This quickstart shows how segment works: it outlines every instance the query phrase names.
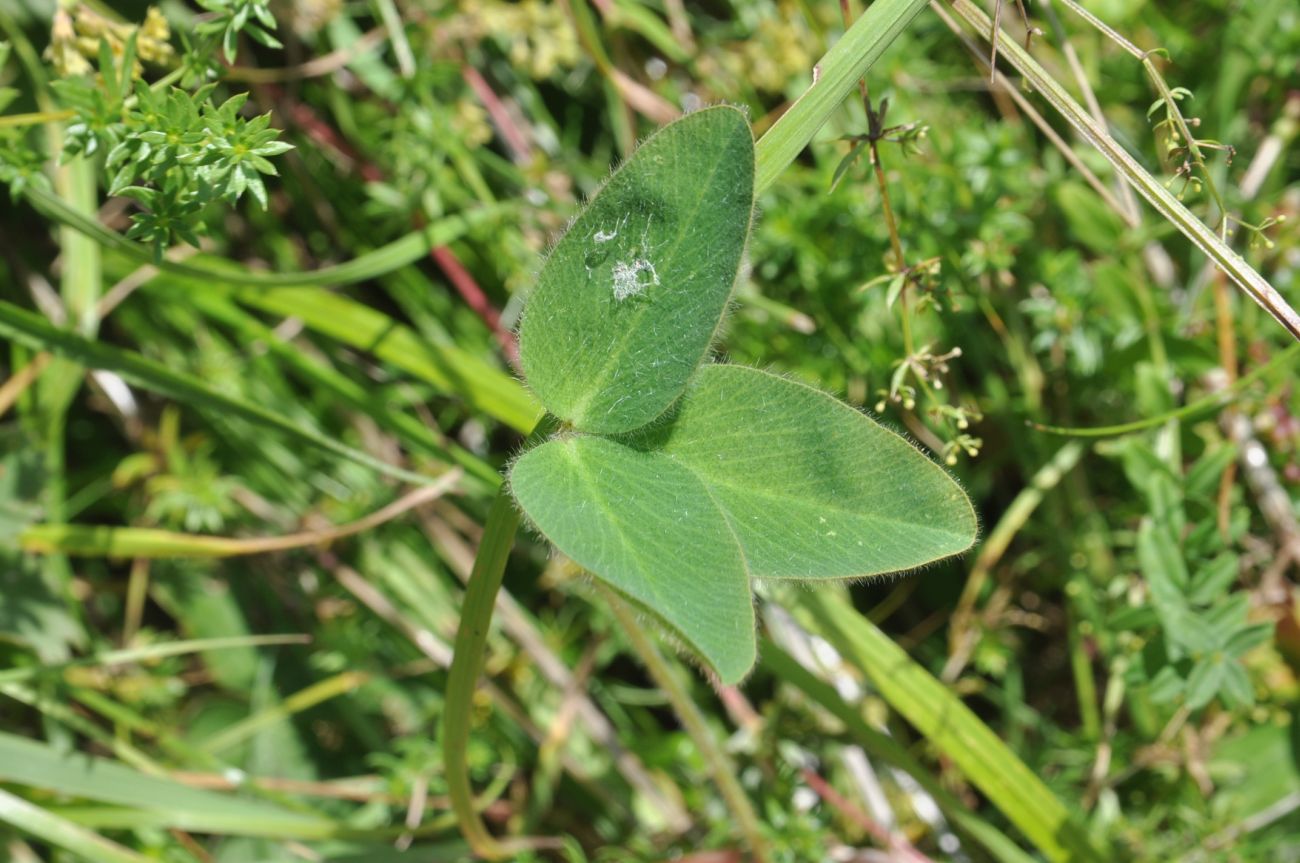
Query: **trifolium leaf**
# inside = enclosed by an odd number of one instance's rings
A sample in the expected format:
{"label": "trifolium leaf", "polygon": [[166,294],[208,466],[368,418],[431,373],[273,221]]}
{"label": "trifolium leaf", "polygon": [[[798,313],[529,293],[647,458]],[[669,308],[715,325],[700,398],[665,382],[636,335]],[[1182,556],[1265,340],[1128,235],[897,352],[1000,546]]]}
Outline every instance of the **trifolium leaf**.
{"label": "trifolium leaf", "polygon": [[578,430],[608,434],[631,431],[656,419],[677,399],[706,353],[719,325],[739,271],[752,216],[755,162],[753,136],[741,110],[723,106],[701,110],[664,127],[644,142],[610,178],[555,246],[526,304],[520,330],[520,356],[526,379],[547,410]]}

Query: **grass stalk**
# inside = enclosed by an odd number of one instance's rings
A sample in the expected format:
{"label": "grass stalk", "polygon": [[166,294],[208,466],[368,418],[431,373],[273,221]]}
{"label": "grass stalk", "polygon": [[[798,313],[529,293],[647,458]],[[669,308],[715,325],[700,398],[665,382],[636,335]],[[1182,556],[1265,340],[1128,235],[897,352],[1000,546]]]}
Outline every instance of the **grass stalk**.
{"label": "grass stalk", "polygon": [[1120,436],[1161,426],[1171,421],[1195,417],[1221,409],[1231,404],[1249,385],[1289,366],[1300,354],[1300,344],[1295,344],[1280,352],[1265,364],[1238,378],[1229,386],[1179,408],[1151,417],[1126,423],[1093,427],[1063,427],[1030,422],[1028,426],[1037,431],[1058,435],[1083,438]]}
{"label": "grass stalk", "polygon": [[822,58],[814,68],[813,83],[757,143],[756,193],[761,194],[798,155],[871,67],[925,6],[928,0],[876,0]]}
{"label": "grass stalk", "polygon": [[0,821],[6,822],[28,834],[84,858],[109,863],[147,863],[147,858],[0,788]]}
{"label": "grass stalk", "polygon": [[951,691],[866,618],[860,615],[844,597],[825,590],[803,594],[801,604],[816,622],[815,632],[828,640],[851,665],[867,677],[883,698],[943,755],[952,761],[1050,861],[1100,861],[1112,858],[1099,849],[1083,825],[1012,750]]}
{"label": "grass stalk", "polygon": [[[1233,282],[1284,327],[1292,337],[1300,340],[1300,315],[1247,261],[1226,245],[1218,235],[1188,209],[1157,179],[1149,173],[1022,47],[1014,39],[1002,38],[998,40],[1002,56],[1058,111],[1062,117],[1110,163],[1159,214],[1182,233],[1228,275]],[[992,23],[984,11],[969,0],[952,0],[952,10],[983,37],[991,41],[994,35]]]}
{"label": "grass stalk", "polygon": [[464,472],[455,468],[428,485],[423,485],[379,510],[353,522],[328,529],[308,531],[280,536],[243,538],[200,535],[145,528],[118,528],[103,526],[41,524],[27,528],[19,538],[19,545],[29,553],[60,553],[68,555],[135,559],[220,558],[276,552],[324,545],[371,530],[409,511],[444,495],[457,485]]}

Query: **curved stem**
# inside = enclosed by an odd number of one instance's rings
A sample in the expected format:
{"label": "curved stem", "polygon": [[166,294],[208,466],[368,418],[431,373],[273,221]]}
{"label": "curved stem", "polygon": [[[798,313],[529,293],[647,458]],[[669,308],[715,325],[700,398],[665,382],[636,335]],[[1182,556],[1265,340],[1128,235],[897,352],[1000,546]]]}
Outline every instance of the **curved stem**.
{"label": "curved stem", "polygon": [[699,709],[626,602],[611,589],[602,586],[601,592],[619,625],[655,682],[665,694],[686,731],[699,750],[718,789],[744,837],[754,861],[762,863],[770,859],[766,841],[756,814],[737,778],[734,765],[715,739]]}
{"label": "curved stem", "polygon": [[[476,855],[491,859],[503,859],[527,850],[560,846],[560,840],[547,838],[514,838],[499,841],[489,833],[476,808],[470,781],[467,754],[471,726],[473,698],[482,669],[495,601],[503,580],[505,568],[521,518],[504,483],[497,492],[490,509],[479,548],[466,588],[446,693],[443,733],[443,755],[450,800],[460,830]],[[530,444],[543,439],[555,428],[553,420],[548,417],[541,420],[528,439]]]}

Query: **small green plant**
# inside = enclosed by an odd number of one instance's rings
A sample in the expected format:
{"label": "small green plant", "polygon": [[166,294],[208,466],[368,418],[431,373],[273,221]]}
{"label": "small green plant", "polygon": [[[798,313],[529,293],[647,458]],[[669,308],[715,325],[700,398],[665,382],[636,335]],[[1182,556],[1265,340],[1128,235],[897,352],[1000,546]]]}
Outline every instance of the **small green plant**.
{"label": "small green plant", "polygon": [[[260,43],[274,48],[280,45],[262,26],[275,27],[265,0],[207,0],[202,4],[216,17],[199,25],[175,69],[151,85],[145,81],[143,61],[155,66],[176,65],[167,21],[152,7],[140,27],[112,22],[81,6],[74,20],[65,12],[57,16],[53,44],[54,68],[62,77],[50,84],[68,119],[59,156],[61,164],[83,157],[102,156],[107,194],[132,199],[139,205],[126,236],[150,246],[156,261],[176,239],[197,246],[205,226],[204,209],[219,201],[233,206],[248,193],[264,211],[269,204],[264,177],[279,174],[270,159],[292,149],[270,125],[270,113],[249,118],[242,115],[248,93],[217,99],[217,48],[232,62],[238,36],[244,32]],[[49,191],[40,154],[29,147],[21,125],[0,136],[0,177],[15,198],[29,187]],[[14,93],[0,90],[0,110],[4,110]],[[0,69],[8,57],[8,48],[0,44]]]}
{"label": "small green plant", "polygon": [[562,423],[558,436],[523,453],[509,472],[513,495],[539,530],[570,558],[659,618],[684,639],[727,684],[744,678],[756,658],[750,582],[755,578],[804,580],[860,577],[913,568],[967,549],[976,537],[975,515],[963,491],[945,472],[901,438],[845,404],[808,386],[754,368],[706,362],[742,265],[753,214],[755,156],[752,134],[742,112],[722,105],[697,112],[662,129],[643,144],[603,187],[553,250],[525,307],[520,336],[524,374],[544,406]]}

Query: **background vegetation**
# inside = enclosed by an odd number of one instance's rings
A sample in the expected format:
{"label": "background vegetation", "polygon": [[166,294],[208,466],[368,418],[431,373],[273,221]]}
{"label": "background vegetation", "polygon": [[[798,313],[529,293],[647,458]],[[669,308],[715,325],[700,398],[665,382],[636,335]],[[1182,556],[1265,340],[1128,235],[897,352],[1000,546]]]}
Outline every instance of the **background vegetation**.
{"label": "background vegetation", "polygon": [[[54,4],[17,0],[0,8],[0,175],[10,190],[0,221],[0,860],[464,860],[448,801],[438,735],[462,590],[501,469],[531,427],[537,408],[513,378],[513,325],[546,245],[636,140],[683,109],[723,101],[746,106],[759,135],[812,83],[812,66],[845,26],[836,2],[228,0]],[[700,714],[684,725],[646,670],[661,650],[534,537],[521,534],[498,609],[468,759],[494,831],[565,838],[563,849],[520,854],[519,860],[813,860],[1300,859],[1300,623],[1295,608],[1300,430],[1291,337],[1115,180],[1108,164],[1020,82],[990,83],[987,48],[940,5],[922,12],[868,75],[874,120],[855,95],[766,192],[722,354],[823,386],[907,433],[962,480],[981,514],[984,538],[973,554],[904,578],[806,591],[762,587],[760,667],[741,688],[715,688],[681,660],[666,664]],[[1061,3],[1030,4],[1033,57],[1293,304],[1300,292],[1300,12],[1290,1],[1178,3],[1104,0],[1087,7],[1150,57],[1156,80],[1125,47]],[[742,801],[715,786],[718,767],[738,778]],[[1007,41],[1025,35],[1013,4],[1006,4]],[[756,811],[762,837],[742,836],[745,805]]]}

